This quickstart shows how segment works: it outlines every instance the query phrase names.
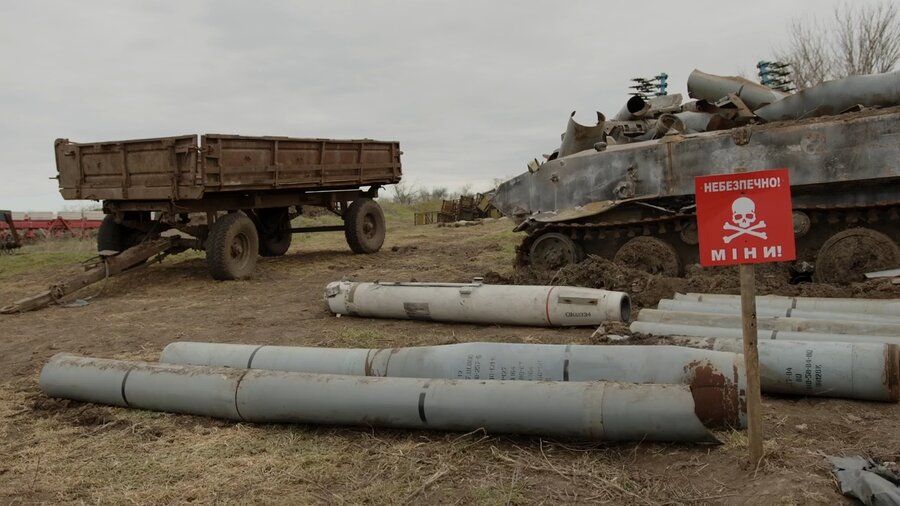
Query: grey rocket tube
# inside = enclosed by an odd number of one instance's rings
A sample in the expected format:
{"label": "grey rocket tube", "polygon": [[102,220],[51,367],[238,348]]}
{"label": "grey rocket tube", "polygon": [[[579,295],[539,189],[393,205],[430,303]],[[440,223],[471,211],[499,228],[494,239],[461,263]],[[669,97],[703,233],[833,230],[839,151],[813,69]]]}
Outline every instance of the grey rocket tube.
{"label": "grey rocket tube", "polygon": [[577,287],[555,286],[487,285],[476,280],[472,283],[361,283],[345,281],[329,283],[325,290],[325,302],[334,314],[381,318],[412,319],[434,321],[541,326],[595,326],[604,321],[627,321],[630,317],[630,300],[627,293]]}
{"label": "grey rocket tube", "polygon": [[[804,332],[817,332],[835,334],[875,335],[880,336],[893,336],[900,337],[900,322],[892,323],[861,321],[809,319],[793,317],[782,317],[761,316],[757,317],[758,329],[769,330]],[[707,313],[642,309],[638,315],[637,321],[691,325],[701,325],[717,327],[737,328],[741,326],[741,316],[732,314]]]}
{"label": "grey rocket tube", "polygon": [[631,121],[640,119],[648,113],[651,109],[651,104],[639,96],[635,95],[630,97],[620,111],[615,115],[613,119],[619,121]]}
{"label": "grey rocket tube", "polygon": [[[761,384],[763,392],[894,402],[900,401],[900,346],[885,344],[765,340],[758,343],[761,369]],[[741,352],[743,348],[742,340],[727,338],[686,338],[672,338],[675,343],[715,350]]]}
{"label": "grey rocket tube", "polygon": [[[894,317],[900,314],[900,299],[827,298],[815,297],[799,297],[766,295],[767,296],[757,296],[756,301],[757,306],[785,309],[791,308],[800,310],[883,315]],[[693,293],[681,294],[676,292],[674,299],[729,305],[739,305],[740,300],[739,295]]]}
{"label": "grey rocket tube", "polygon": [[[744,416],[735,403],[746,389],[743,359],[738,354],[704,350],[691,350],[676,346],[603,346],[501,343],[465,343],[446,345],[384,349],[351,349],[186,342],[176,342],[165,346],[159,362],[174,364],[212,366],[365,376],[492,380],[570,381],[608,381],[647,384],[687,384],[695,391],[711,389],[706,402],[716,404],[724,412],[731,412],[736,424],[745,424]],[[725,392],[727,396],[716,398],[715,392]]]}
{"label": "grey rocket tube", "polygon": [[[830,311],[813,311],[790,308],[783,308],[768,306],[757,306],[757,316],[770,317],[787,317],[814,320],[821,320],[858,321],[900,324],[900,317],[894,317],[886,315],[878,315]],[[736,304],[713,302],[701,302],[686,300],[675,300],[665,299],[660,301],[657,307],[660,310],[686,312],[710,313],[740,315],[740,306]]]}
{"label": "grey rocket tube", "polygon": [[719,412],[703,410],[702,396],[685,385],[639,385],[603,382],[520,382],[402,378],[379,378],[158,364],[82,357],[58,353],[44,366],[40,378],[41,389],[48,396],[134,408],[208,416],[248,422],[378,426],[394,428],[470,431],[482,428],[491,433],[512,433],[595,440],[716,441],[707,428],[729,425]]}
{"label": "grey rocket tube", "polygon": [[[742,338],[742,328],[716,327],[683,324],[636,321],[630,325],[630,330],[635,333],[660,336],[680,336]],[[759,329],[757,334],[759,340],[824,341],[862,343],[879,343],[900,345],[900,337],[890,336],[863,335],[814,332],[806,332],[771,330]]]}

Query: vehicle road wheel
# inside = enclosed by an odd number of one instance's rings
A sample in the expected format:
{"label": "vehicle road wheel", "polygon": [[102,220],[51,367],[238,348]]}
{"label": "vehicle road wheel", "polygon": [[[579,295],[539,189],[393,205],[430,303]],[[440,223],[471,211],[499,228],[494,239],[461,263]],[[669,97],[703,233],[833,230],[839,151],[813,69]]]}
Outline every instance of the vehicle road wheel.
{"label": "vehicle road wheel", "polygon": [[658,238],[645,236],[639,236],[630,240],[620,247],[612,259],[617,263],[652,274],[658,274],[671,277],[679,276],[681,269],[681,263],[678,254],[672,245]]}
{"label": "vehicle road wheel", "polygon": [[234,280],[248,277],[253,273],[257,260],[259,240],[256,228],[252,220],[241,212],[233,212],[218,218],[211,228],[206,244],[206,257],[209,271],[214,279],[221,280]]}
{"label": "vehicle road wheel", "polygon": [[143,232],[131,228],[116,222],[113,215],[106,215],[102,221],[97,234],[97,251],[112,251],[121,252],[140,243],[144,236]]}
{"label": "vehicle road wheel", "polygon": [[344,214],[344,227],[346,240],[352,251],[356,253],[363,253],[367,254],[377,252],[383,244],[385,237],[385,220],[383,212],[379,205],[374,200],[367,198],[363,198],[354,201]]}
{"label": "vehicle road wheel", "polygon": [[900,247],[891,239],[883,233],[868,228],[853,228],[836,233],[825,242],[819,250],[816,258],[814,280],[821,283],[844,284],[865,280],[865,273],[889,269],[900,265]]}
{"label": "vehicle road wheel", "polygon": [[584,253],[581,246],[570,238],[560,233],[551,232],[540,235],[531,245],[529,257],[531,265],[538,268],[547,270],[558,269],[567,265],[578,263],[584,259]]}
{"label": "vehicle road wheel", "polygon": [[274,208],[270,209],[262,209],[256,212],[260,222],[260,227],[258,231],[259,239],[259,255],[266,257],[274,257],[284,255],[288,250],[292,242],[291,223],[289,214],[287,208]]}

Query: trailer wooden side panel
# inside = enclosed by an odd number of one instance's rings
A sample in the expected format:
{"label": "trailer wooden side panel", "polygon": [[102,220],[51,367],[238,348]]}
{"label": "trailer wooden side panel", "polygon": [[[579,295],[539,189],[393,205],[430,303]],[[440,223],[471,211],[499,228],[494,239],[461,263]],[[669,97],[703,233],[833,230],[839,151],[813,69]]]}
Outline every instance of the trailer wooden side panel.
{"label": "trailer wooden side panel", "polygon": [[65,199],[118,200],[166,199],[166,200],[199,198],[203,194],[202,182],[198,179],[197,162],[198,147],[196,135],[78,144],[59,138],[55,143],[55,153],[61,194]]}
{"label": "trailer wooden side panel", "polygon": [[353,188],[365,185],[398,183],[401,176],[399,143],[368,140],[299,139],[282,137],[254,137],[215,135],[203,135],[204,152],[202,161],[207,191],[256,190],[296,188],[323,189]]}
{"label": "trailer wooden side panel", "polygon": [[259,191],[292,189],[336,190],[399,182],[401,177],[400,151],[398,142],[362,140],[301,139],[282,137],[252,137],[210,134],[202,136],[198,145],[198,135],[91,143],[74,143],[64,139],[57,139],[55,146],[60,192],[65,199],[168,201],[199,199],[210,193]]}

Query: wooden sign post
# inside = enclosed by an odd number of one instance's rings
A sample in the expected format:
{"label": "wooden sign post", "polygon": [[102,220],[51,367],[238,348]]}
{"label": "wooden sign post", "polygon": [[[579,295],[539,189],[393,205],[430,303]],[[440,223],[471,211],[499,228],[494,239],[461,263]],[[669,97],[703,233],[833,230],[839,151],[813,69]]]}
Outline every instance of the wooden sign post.
{"label": "wooden sign post", "polygon": [[741,264],[739,268],[740,272],[741,306],[742,333],[747,387],[747,408],[749,447],[751,462],[755,469],[763,455],[761,392],[759,374],[758,341],[756,311],[755,288],[755,269],[754,264]]}
{"label": "wooden sign post", "polygon": [[755,270],[754,263],[791,261],[796,258],[788,169],[771,170],[696,177],[695,181],[698,227],[700,247],[700,261],[702,266],[739,265],[740,275],[743,346],[746,367],[748,435],[751,461],[755,467],[763,457],[762,419],[757,338]]}

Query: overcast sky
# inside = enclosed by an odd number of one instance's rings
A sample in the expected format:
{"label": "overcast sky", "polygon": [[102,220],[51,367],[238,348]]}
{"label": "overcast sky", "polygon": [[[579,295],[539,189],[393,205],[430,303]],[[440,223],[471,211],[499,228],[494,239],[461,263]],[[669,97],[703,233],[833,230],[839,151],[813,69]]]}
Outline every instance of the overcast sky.
{"label": "overcast sky", "polygon": [[722,1],[656,2],[550,1],[293,1],[68,1],[19,0],[0,3],[0,210],[57,210],[79,202],[64,202],[58,194],[52,145],[56,137],[82,142],[203,133],[400,140],[405,181],[418,186],[487,189],[493,180],[524,172],[526,161],[556,147],[570,111],[585,124],[595,119],[594,110],[613,115],[626,100],[630,77],[669,73],[670,93],[685,93],[686,77],[694,67],[716,74],[755,73],[755,62],[772,56],[772,48],[785,43],[785,29],[792,17],[829,9],[836,2],[819,0],[734,2]]}

